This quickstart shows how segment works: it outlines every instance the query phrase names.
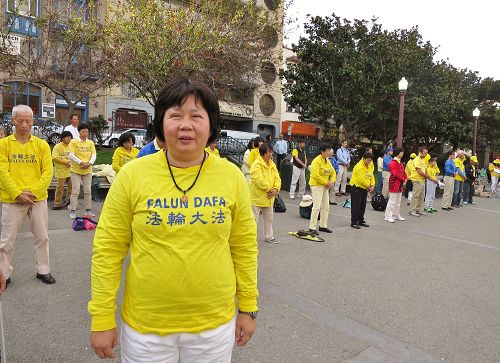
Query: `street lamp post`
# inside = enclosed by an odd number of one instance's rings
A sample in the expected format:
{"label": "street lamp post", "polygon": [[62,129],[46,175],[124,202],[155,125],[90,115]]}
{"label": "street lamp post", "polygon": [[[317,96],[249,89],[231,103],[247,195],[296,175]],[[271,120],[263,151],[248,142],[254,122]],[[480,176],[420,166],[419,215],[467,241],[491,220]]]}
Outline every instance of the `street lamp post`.
{"label": "street lamp post", "polygon": [[478,121],[480,114],[480,110],[476,107],[473,111],[474,122],[473,139],[472,151],[473,155],[476,155],[477,134]]}
{"label": "street lamp post", "polygon": [[399,88],[399,104],[400,102],[399,115],[398,127],[397,138],[397,147],[402,148],[403,134],[403,129],[404,107],[404,99],[408,85],[408,81],[407,81],[404,76],[399,82],[398,84]]}

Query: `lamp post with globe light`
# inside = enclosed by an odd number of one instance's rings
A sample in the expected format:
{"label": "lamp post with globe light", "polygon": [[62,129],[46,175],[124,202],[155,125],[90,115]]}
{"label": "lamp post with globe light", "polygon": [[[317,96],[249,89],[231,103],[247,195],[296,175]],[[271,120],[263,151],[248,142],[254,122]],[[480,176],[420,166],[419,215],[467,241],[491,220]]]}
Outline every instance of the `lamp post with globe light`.
{"label": "lamp post with globe light", "polygon": [[480,115],[480,111],[477,107],[473,110],[474,124],[473,137],[472,154],[476,156],[476,152],[477,134],[478,120]]}
{"label": "lamp post with globe light", "polygon": [[399,147],[402,148],[403,134],[403,129],[404,107],[404,99],[408,85],[408,81],[407,81],[404,76],[399,82],[398,84],[399,88],[399,101],[400,105],[399,112],[399,118],[398,125],[397,140],[396,144],[398,148]]}

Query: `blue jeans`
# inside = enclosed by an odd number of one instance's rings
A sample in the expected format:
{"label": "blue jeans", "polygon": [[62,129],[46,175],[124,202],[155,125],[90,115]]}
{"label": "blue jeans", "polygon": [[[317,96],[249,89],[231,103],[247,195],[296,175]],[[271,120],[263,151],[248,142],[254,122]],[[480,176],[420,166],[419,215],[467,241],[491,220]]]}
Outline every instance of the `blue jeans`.
{"label": "blue jeans", "polygon": [[455,180],[454,185],[454,190],[452,204],[454,205],[458,205],[461,203],[461,199],[463,191],[463,182],[461,181]]}
{"label": "blue jeans", "polygon": [[383,185],[383,180],[382,173],[383,172],[379,171],[377,173],[377,181],[375,189],[376,192],[380,193],[382,191]]}

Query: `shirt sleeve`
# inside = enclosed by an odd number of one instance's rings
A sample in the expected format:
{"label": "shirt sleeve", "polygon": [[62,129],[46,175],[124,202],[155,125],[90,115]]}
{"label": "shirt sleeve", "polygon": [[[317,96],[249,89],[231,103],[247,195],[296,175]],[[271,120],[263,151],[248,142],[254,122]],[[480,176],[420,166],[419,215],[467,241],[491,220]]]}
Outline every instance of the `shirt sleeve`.
{"label": "shirt sleeve", "polygon": [[259,294],[257,288],[257,258],[258,254],[257,241],[257,231],[256,224],[251,207],[251,203],[248,186],[243,174],[239,173],[236,177],[238,185],[236,195],[237,197],[233,212],[231,231],[229,242],[236,278],[236,293],[238,300],[238,308],[242,311],[252,312],[258,310],[257,302],[257,298]]}
{"label": "shirt sleeve", "polygon": [[293,149],[292,154],[293,157],[298,157],[298,150],[297,149]]}
{"label": "shirt sleeve", "polygon": [[120,151],[118,147],[114,152],[112,158],[112,168],[115,172],[119,172],[121,168],[120,163]]}
{"label": "shirt sleeve", "polygon": [[14,199],[22,193],[22,191],[17,185],[17,184],[11,176],[9,170],[9,141],[6,137],[0,144],[0,183],[4,190],[9,194],[12,199]]}
{"label": "shirt sleeve", "polygon": [[132,236],[131,226],[132,222],[132,215],[131,198],[129,190],[126,186],[130,184],[127,173],[123,171],[117,175],[107,195],[95,234],[93,244],[93,250],[91,268],[91,300],[88,305],[88,310],[91,316],[91,331],[102,331],[112,329],[116,327],[115,317],[117,292],[121,282],[123,262],[128,252]]}
{"label": "shirt sleeve", "polygon": [[42,197],[42,195],[46,195],[47,190],[49,187],[53,177],[53,164],[50,147],[46,141],[40,141],[39,152],[40,157],[40,161],[41,175],[37,183],[34,184],[31,191],[39,201]]}

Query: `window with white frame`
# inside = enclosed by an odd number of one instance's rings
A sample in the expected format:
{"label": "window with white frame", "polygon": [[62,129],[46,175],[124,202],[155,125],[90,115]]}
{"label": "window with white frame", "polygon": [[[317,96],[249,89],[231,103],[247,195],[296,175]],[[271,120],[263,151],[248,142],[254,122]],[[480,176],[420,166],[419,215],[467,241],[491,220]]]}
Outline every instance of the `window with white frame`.
{"label": "window with white frame", "polygon": [[38,0],[7,0],[7,11],[12,13],[16,13],[16,12],[20,15],[33,17],[37,16],[38,12]]}

